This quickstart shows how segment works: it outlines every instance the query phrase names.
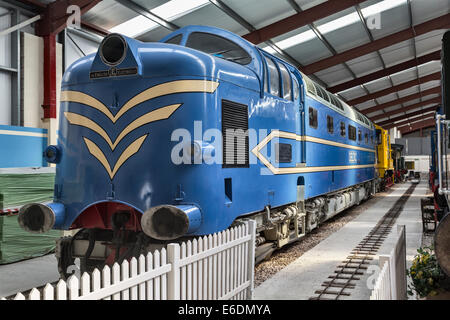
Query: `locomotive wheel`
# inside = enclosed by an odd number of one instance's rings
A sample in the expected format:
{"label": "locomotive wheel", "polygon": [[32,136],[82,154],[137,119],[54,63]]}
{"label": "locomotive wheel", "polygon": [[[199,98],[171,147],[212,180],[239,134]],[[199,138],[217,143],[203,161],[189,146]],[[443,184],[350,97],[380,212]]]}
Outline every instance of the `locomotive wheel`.
{"label": "locomotive wheel", "polygon": [[443,217],[438,226],[435,233],[434,239],[434,243],[436,258],[442,270],[450,277],[450,214],[448,214]]}

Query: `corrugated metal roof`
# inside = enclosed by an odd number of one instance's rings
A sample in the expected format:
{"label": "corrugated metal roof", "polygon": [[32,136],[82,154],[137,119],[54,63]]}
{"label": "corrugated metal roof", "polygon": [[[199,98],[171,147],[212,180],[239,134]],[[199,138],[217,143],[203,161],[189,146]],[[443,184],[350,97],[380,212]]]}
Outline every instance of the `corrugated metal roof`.
{"label": "corrugated metal roof", "polygon": [[[368,0],[360,4],[330,15],[316,21],[310,26],[306,25],[271,39],[301,65],[307,65],[332,56],[335,52],[340,53],[371,42],[370,36],[375,40],[383,38],[392,34],[441,16],[450,11],[450,0]],[[415,58],[439,50],[444,30],[435,30],[427,33],[327,68],[314,73],[313,77],[328,86],[333,86]],[[297,10],[288,0],[221,0],[224,4],[233,10],[252,26],[257,29],[264,27],[296,14]],[[177,17],[169,22],[181,27],[192,24],[214,26],[226,29],[241,35],[247,34],[249,30],[211,2],[205,2],[203,5]],[[440,70],[440,61],[434,61],[404,71],[347,89],[339,93],[343,99],[350,100],[397,85]],[[105,29],[109,29],[138,16],[138,13],[113,0],[104,0],[83,16],[84,20],[97,25]],[[358,109],[362,110],[437,86],[440,81],[432,81],[383,96],[357,105]],[[143,41],[157,41],[171,31],[160,25],[137,37]],[[366,20],[365,14],[376,12],[377,8],[384,8],[379,17],[379,28],[367,28],[358,15],[358,9]],[[157,10],[162,5],[167,4],[169,0],[131,0],[147,10]],[[294,0],[301,10],[307,10],[325,2],[325,0]],[[399,105],[369,114],[372,116],[399,109]],[[432,95],[401,104],[407,106],[438,95]],[[321,34],[324,40],[319,39],[311,28],[316,28]],[[268,43],[260,43],[259,47],[267,47]],[[390,118],[400,116],[396,114]]]}

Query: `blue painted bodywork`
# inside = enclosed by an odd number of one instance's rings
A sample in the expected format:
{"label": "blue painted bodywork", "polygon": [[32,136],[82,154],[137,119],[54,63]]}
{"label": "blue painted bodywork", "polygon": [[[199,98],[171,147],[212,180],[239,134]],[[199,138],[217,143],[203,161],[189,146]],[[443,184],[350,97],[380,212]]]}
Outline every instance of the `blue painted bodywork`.
{"label": "blue painted bodywork", "polygon": [[[124,203],[143,213],[150,207],[166,204],[179,205],[196,205],[202,212],[202,222],[194,234],[207,234],[226,229],[238,216],[261,211],[268,205],[275,207],[293,203],[297,200],[297,185],[305,183],[305,199],[311,198],[374,179],[374,167],[298,174],[260,174],[269,170],[251,151],[265,136],[260,136],[257,142],[249,145],[250,164],[249,168],[223,168],[221,164],[173,164],[170,151],[181,141],[171,141],[172,131],[181,128],[187,129],[195,141],[203,138],[194,136],[194,121],[201,121],[203,131],[213,128],[221,130],[221,107],[223,99],[247,105],[249,128],[266,130],[266,136],[274,129],[375,150],[375,145],[350,140],[339,135],[340,121],[353,125],[371,136],[374,132],[306,95],[303,89],[297,101],[289,101],[264,92],[264,65],[263,54],[285,65],[303,88],[302,75],[292,66],[268,54],[231,32],[211,27],[192,26],[183,28],[167,36],[162,42],[180,33],[184,35],[181,45],[158,43],[144,43],[127,38],[128,55],[117,68],[137,67],[138,75],[90,79],[89,72],[107,70],[97,54],[90,55],[77,61],[68,68],[63,77],[62,91],[81,91],[101,101],[114,115],[128,101],[139,93],[156,85],[176,80],[200,79],[218,81],[219,85],[214,93],[189,92],[166,95],[144,102],[124,114],[116,123],[112,123],[104,114],[93,108],[80,103],[61,102],[58,146],[62,152],[56,171],[55,202],[65,204],[64,219],[55,228],[68,229],[79,215],[87,208],[99,202],[114,201]],[[370,165],[375,163],[375,153],[316,143],[280,138],[279,142],[292,144],[292,163],[276,164],[272,140],[261,151],[276,167],[293,168],[302,163],[308,167],[327,166]],[[178,103],[183,104],[168,119],[146,124],[129,133],[113,152],[99,135],[88,128],[69,124],[63,113],[68,111],[82,115],[96,122],[114,139],[130,122],[152,110]],[[226,38],[240,45],[252,58],[252,62],[245,66],[183,46],[189,34],[194,31],[212,33]],[[122,153],[134,140],[148,134],[139,151],[127,160],[112,179],[97,159],[92,156],[83,141],[83,136],[94,142],[103,151],[112,168]],[[310,106],[318,110],[318,129],[310,128],[306,115]],[[326,114],[333,115],[335,128],[333,136],[327,132]],[[230,177],[232,199],[225,195],[225,182]],[[215,152],[222,153],[220,146]]]}
{"label": "blue painted bodywork", "polygon": [[48,143],[47,133],[47,129],[0,125],[0,153],[2,156],[0,159],[0,168],[25,167],[40,167],[47,166],[47,162],[43,159],[42,154]]}

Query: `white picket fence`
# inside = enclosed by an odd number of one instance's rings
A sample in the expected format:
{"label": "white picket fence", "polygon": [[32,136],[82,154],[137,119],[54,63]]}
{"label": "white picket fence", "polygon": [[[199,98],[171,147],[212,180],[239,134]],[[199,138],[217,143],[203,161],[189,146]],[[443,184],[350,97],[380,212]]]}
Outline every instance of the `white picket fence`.
{"label": "white picket fence", "polygon": [[379,265],[381,270],[376,281],[374,289],[372,291],[370,298],[372,300],[407,300],[407,294],[406,263],[406,234],[404,225],[397,225],[397,237],[395,245],[389,254],[383,255],[379,255]]}
{"label": "white picket fence", "polygon": [[116,263],[111,268],[106,265],[102,271],[96,269],[91,274],[85,273],[78,279],[74,274],[67,281],[61,280],[55,286],[48,284],[41,290],[34,288],[26,295],[18,293],[13,300],[169,300],[205,300],[252,299],[254,279],[255,243],[256,225],[254,221],[250,220],[240,225],[216,234],[197,238],[180,244],[169,244],[166,250],[157,251],[124,262],[120,265]]}

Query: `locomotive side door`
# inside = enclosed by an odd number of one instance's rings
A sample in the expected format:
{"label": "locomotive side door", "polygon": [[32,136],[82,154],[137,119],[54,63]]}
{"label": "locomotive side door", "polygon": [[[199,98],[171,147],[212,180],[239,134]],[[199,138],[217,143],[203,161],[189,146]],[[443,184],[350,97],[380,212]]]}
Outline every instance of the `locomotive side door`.
{"label": "locomotive side door", "polygon": [[[296,124],[296,134],[305,137],[305,115],[304,100],[305,102],[304,94],[305,90],[304,89],[304,85],[300,73],[297,71],[293,72],[294,76],[294,99],[295,105],[299,112],[299,118]],[[302,140],[298,142],[300,143],[300,147],[297,150],[297,157],[298,161],[297,166],[306,166],[306,141]]]}

